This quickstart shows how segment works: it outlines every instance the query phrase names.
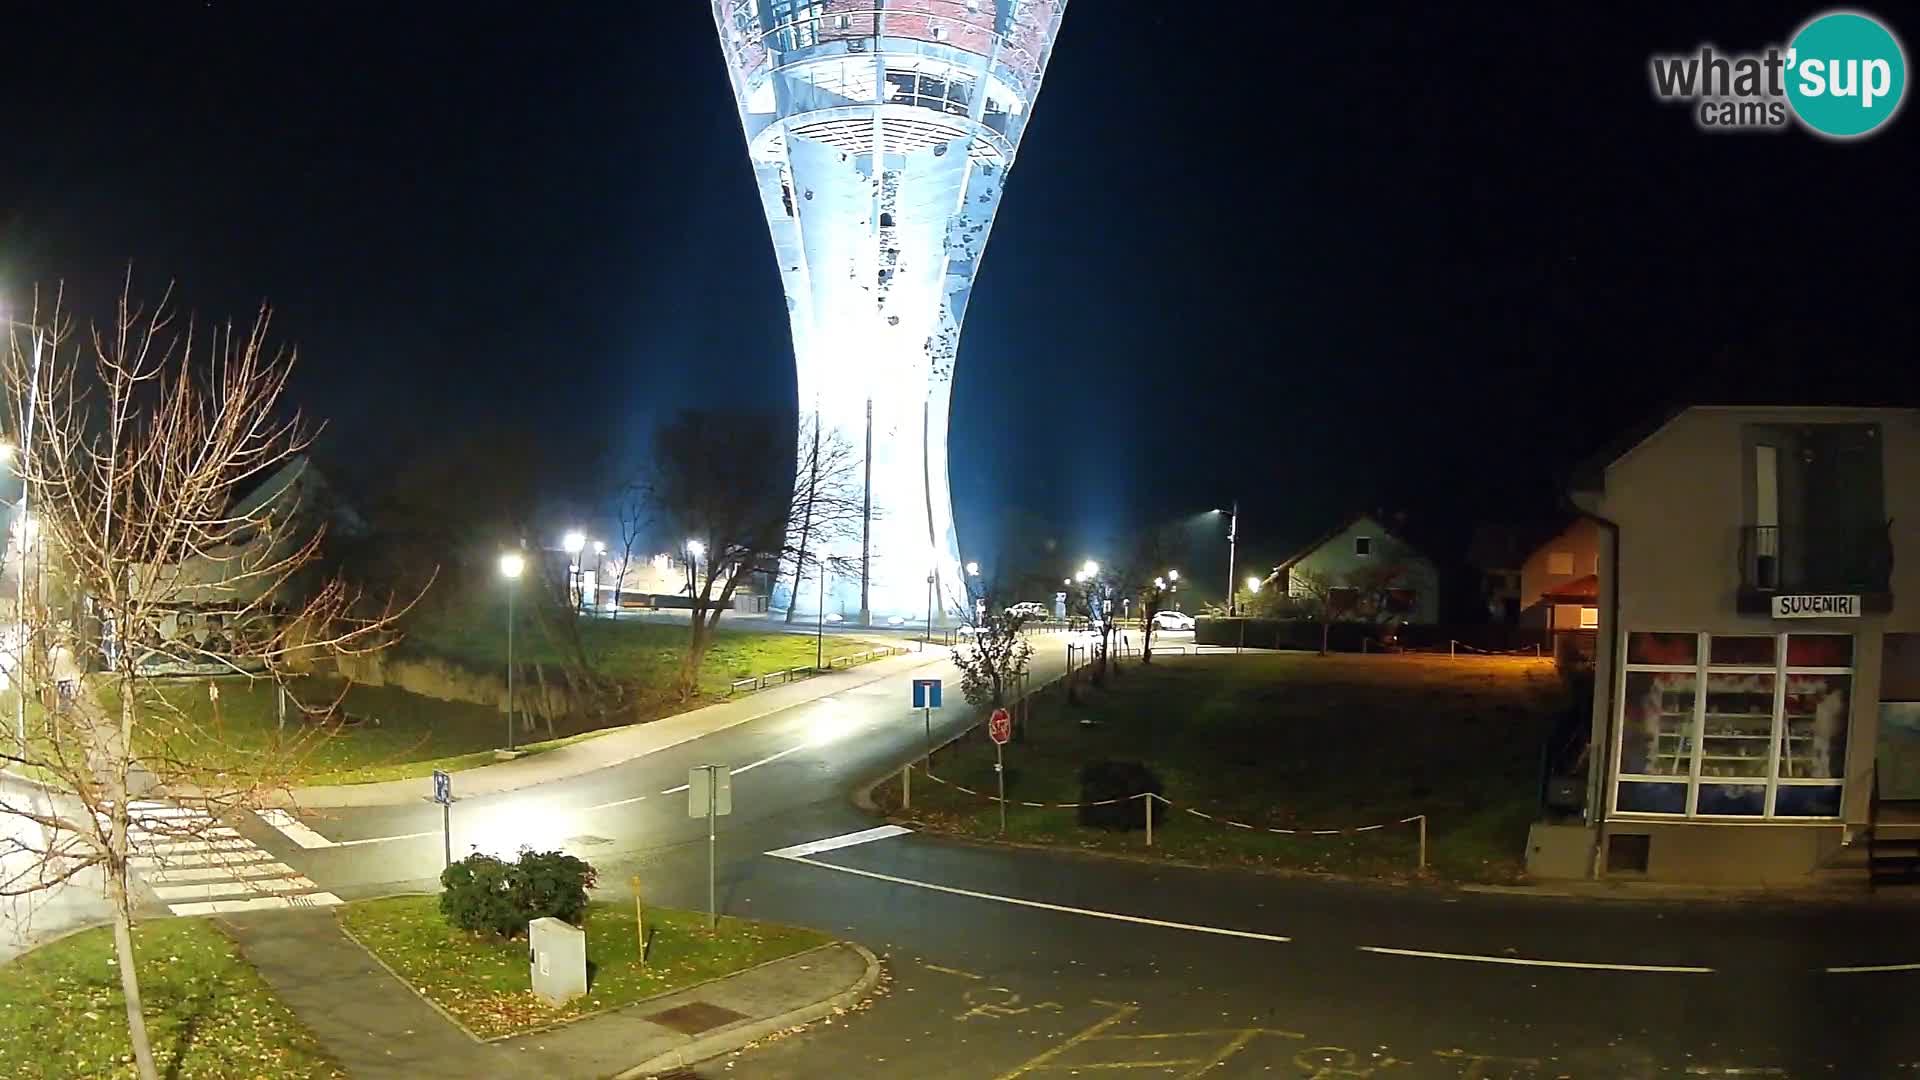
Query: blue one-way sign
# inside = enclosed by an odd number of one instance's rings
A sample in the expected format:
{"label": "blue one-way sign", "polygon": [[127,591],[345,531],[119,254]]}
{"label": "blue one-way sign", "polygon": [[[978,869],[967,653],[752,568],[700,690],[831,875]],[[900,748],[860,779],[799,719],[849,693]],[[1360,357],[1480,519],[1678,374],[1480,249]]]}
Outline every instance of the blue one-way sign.
{"label": "blue one-way sign", "polygon": [[935,709],[942,707],[942,688],[940,679],[933,678],[913,679],[912,690],[912,708]]}

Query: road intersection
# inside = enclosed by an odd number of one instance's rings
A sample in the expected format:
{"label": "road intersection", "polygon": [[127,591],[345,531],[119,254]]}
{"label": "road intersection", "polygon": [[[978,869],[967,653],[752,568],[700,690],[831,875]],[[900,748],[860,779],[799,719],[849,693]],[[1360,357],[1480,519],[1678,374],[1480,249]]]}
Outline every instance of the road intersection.
{"label": "road intersection", "polygon": [[[705,822],[690,817],[684,793],[688,767],[714,761],[733,765],[735,812],[719,833],[720,906],[728,913],[811,925],[863,942],[890,959],[893,990],[856,1018],[758,1047],[710,1074],[753,1077],[884,1076],[922,1077],[1187,1076],[1430,1077],[1915,1076],[1920,1040],[1907,1000],[1920,976],[1913,907],[1900,902],[1823,905],[1586,901],[1255,875],[958,843],[876,826],[847,796],[925,751],[921,717],[906,705],[913,676],[958,677],[939,656],[864,682],[858,672],[836,675],[829,694],[616,765],[530,788],[464,799],[453,807],[453,849],[509,853],[523,844],[563,847],[601,866],[604,882],[639,876],[651,902],[699,907],[705,900]],[[442,865],[440,816],[423,783],[415,805],[342,808],[237,821],[238,837],[325,894],[350,898],[430,885]],[[935,721],[936,739],[965,731],[977,718],[952,695]],[[1061,671],[1065,650],[1056,639],[1041,639],[1035,681]]]}

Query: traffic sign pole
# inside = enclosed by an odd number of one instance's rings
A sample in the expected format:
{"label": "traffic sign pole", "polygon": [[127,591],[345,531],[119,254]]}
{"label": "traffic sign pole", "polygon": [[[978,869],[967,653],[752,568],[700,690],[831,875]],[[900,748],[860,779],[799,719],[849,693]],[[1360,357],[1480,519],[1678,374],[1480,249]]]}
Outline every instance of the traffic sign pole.
{"label": "traffic sign pole", "polygon": [[[708,788],[708,805],[707,814],[709,830],[709,930],[717,929],[716,878],[716,793],[717,785],[710,781]],[[714,771],[713,767],[707,767],[710,779]]]}
{"label": "traffic sign pole", "polygon": [[927,770],[932,776],[932,762],[931,755],[933,749],[931,739],[931,729],[930,725],[931,707],[923,709],[923,715],[925,727],[925,741]]}
{"label": "traffic sign pole", "polygon": [[996,774],[998,782],[999,798],[999,828],[1000,834],[1003,838],[1006,830],[1006,803],[1004,773],[1004,761],[1003,757],[1004,743],[996,740]]}

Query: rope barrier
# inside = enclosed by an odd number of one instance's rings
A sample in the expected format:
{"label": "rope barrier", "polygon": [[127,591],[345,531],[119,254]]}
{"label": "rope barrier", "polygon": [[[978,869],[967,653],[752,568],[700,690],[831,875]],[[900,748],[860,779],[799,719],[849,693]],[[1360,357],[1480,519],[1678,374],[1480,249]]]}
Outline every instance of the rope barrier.
{"label": "rope barrier", "polygon": [[[1312,829],[1259,826],[1208,813],[1192,807],[1178,805],[1156,793],[1146,792],[1127,797],[1081,802],[1046,803],[1008,799],[1007,804],[1046,809],[1076,809],[1084,807],[1113,805],[1145,797],[1155,798],[1170,809],[1177,809],[1189,815],[1244,830],[1264,832],[1281,835],[1341,835],[1382,830],[1393,824],[1412,824],[1426,819],[1424,814],[1413,815],[1392,821],[1361,826]],[[933,781],[992,803],[1001,801],[998,796],[976,791],[963,785],[920,770],[919,774]],[[904,766],[907,771],[914,771],[913,765]]]}

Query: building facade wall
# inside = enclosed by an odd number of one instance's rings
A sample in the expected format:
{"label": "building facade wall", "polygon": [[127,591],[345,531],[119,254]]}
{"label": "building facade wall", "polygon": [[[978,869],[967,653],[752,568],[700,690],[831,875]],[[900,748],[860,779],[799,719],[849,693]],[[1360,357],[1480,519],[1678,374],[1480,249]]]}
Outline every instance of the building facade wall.
{"label": "building facade wall", "polygon": [[[1406,622],[1429,625],[1439,622],[1439,574],[1433,563],[1417,550],[1389,532],[1381,523],[1370,517],[1363,516],[1289,566],[1289,593],[1300,596],[1296,575],[1303,572],[1314,575],[1333,585],[1343,585],[1355,575],[1392,567],[1397,571],[1396,586],[1414,590],[1413,605],[1405,617]],[[1370,541],[1368,554],[1360,555],[1355,542],[1362,538]]]}
{"label": "building facade wall", "polygon": [[[1596,826],[1595,872],[1606,874],[1606,847],[1614,835],[1649,836],[1648,876],[1700,880],[1782,880],[1818,869],[1867,820],[1878,734],[1883,636],[1920,630],[1920,547],[1913,530],[1895,531],[1890,611],[1853,618],[1774,619],[1768,614],[1742,614],[1737,603],[1742,583],[1742,532],[1753,504],[1748,458],[1752,425],[1876,424],[1882,437],[1884,516],[1897,523],[1920,520],[1920,413],[1909,410],[1699,408],[1682,413],[1606,469],[1601,493],[1575,493],[1584,508],[1618,527],[1598,532],[1601,593],[1593,726],[1595,761],[1605,762],[1590,784],[1589,820]],[[1628,693],[1627,635],[1638,632],[1723,635],[1846,634],[1853,640],[1839,815],[1827,821],[1679,820],[1616,810],[1614,796],[1622,764],[1622,719]]]}
{"label": "building facade wall", "polygon": [[1577,579],[1598,573],[1600,526],[1590,518],[1582,517],[1572,523],[1552,540],[1533,551],[1523,562],[1520,573],[1520,625],[1545,628],[1550,622],[1558,629],[1577,629],[1579,625],[1577,606],[1571,623],[1563,617],[1550,620],[1548,606],[1542,602],[1542,596]]}

